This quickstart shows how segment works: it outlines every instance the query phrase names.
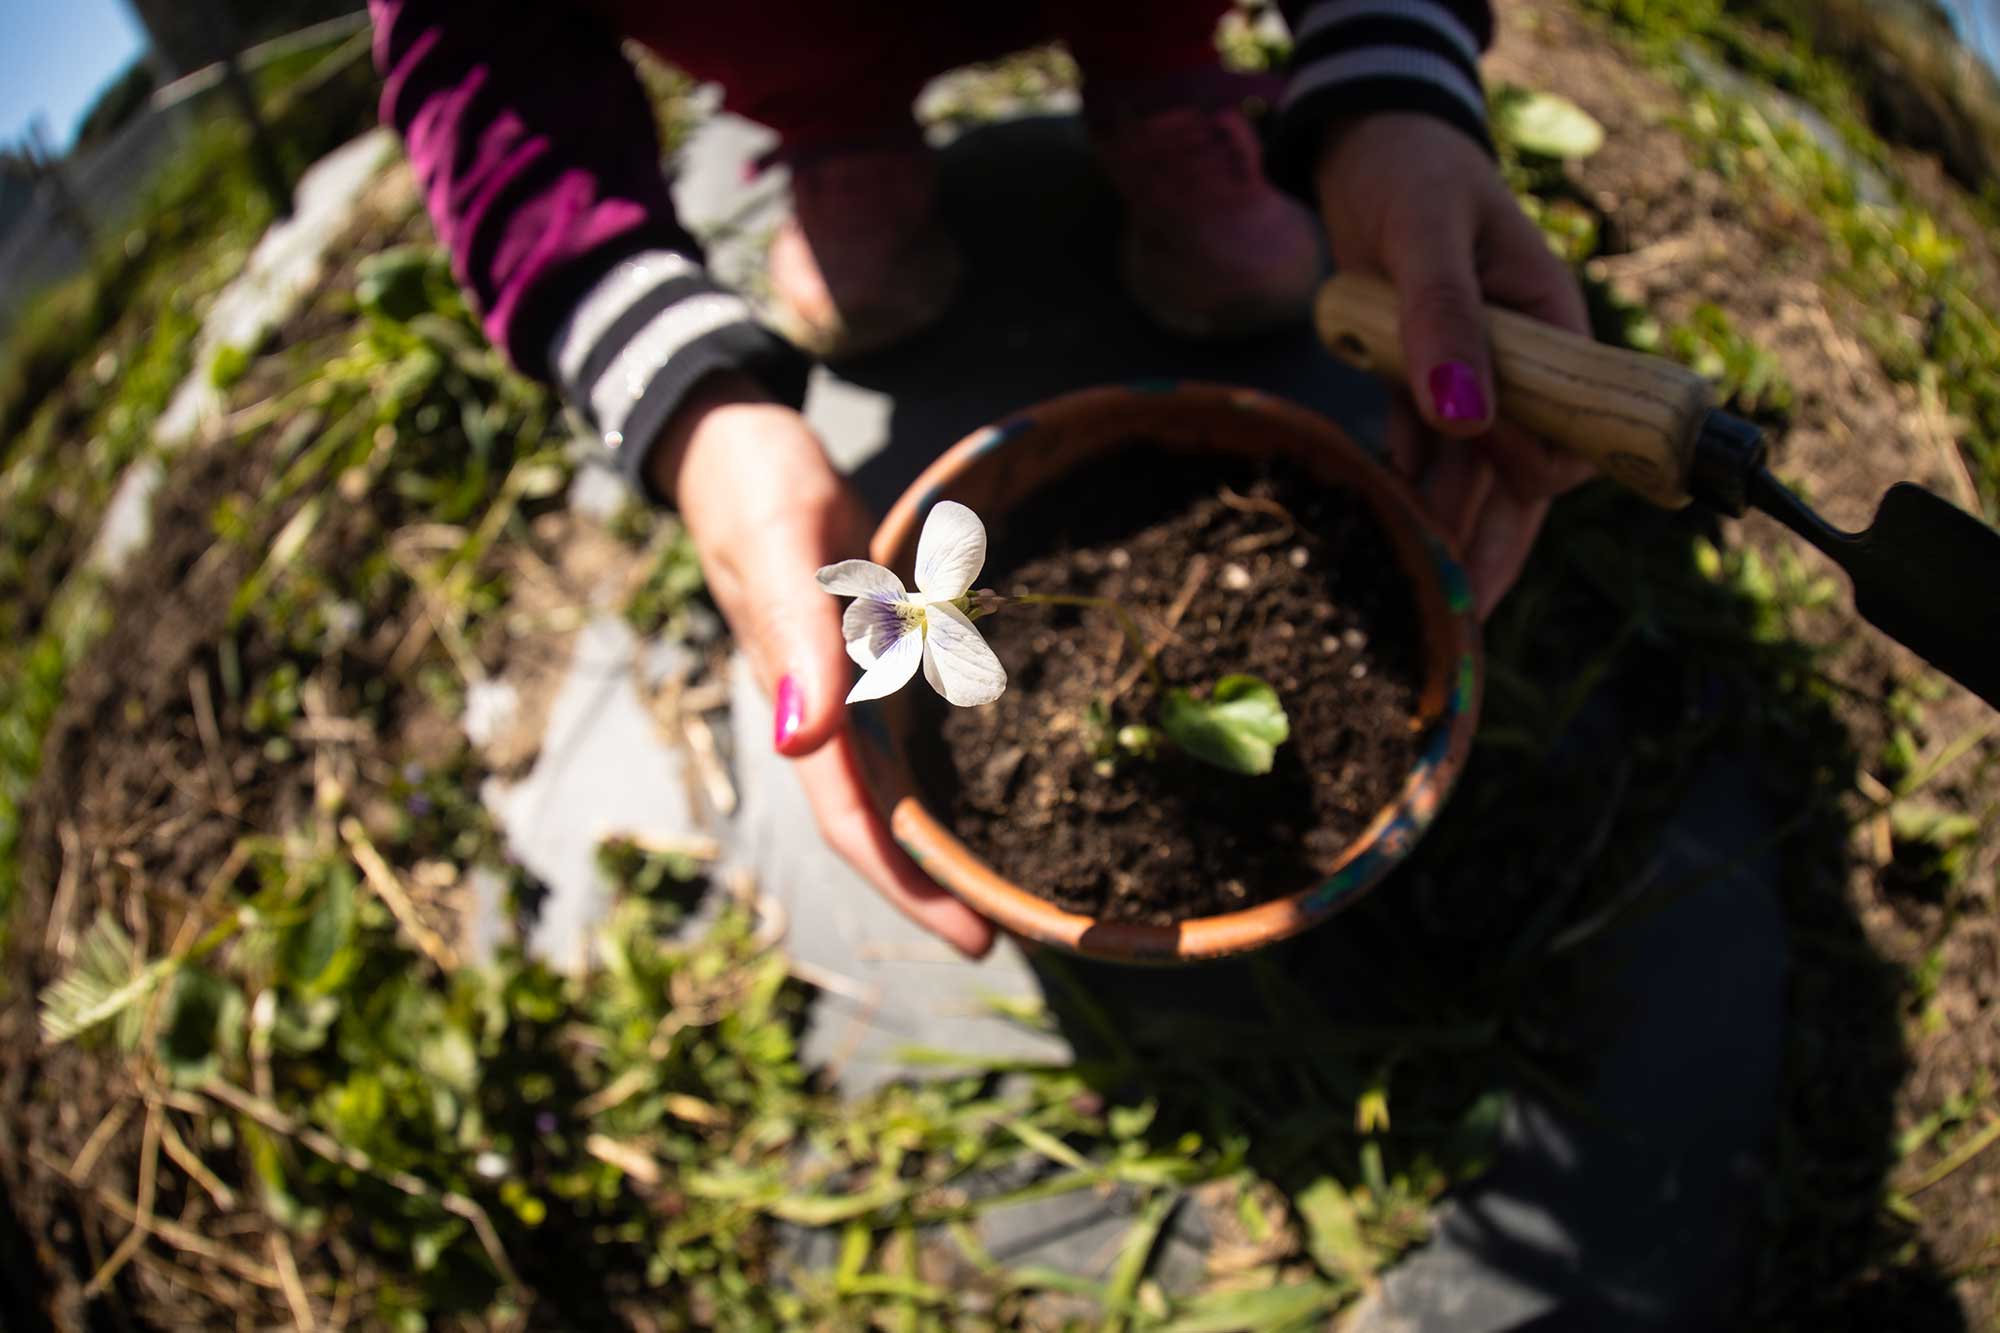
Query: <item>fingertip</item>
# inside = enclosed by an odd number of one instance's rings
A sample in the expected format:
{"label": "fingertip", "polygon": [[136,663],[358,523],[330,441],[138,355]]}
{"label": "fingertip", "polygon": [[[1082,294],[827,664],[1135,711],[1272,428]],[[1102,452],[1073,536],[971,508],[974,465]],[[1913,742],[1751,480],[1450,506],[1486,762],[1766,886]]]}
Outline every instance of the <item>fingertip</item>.
{"label": "fingertip", "polygon": [[977,961],[986,957],[992,950],[997,940],[997,932],[991,923],[954,900],[954,905],[960,909],[961,919],[943,933],[948,942],[969,960]]}
{"label": "fingertip", "polygon": [[814,753],[838,733],[845,719],[845,695],[849,677],[844,656],[840,660],[840,669],[811,672],[800,668],[782,675],[773,692],[773,748],[780,755],[795,759]]}
{"label": "fingertip", "polygon": [[1427,376],[1422,391],[1427,393],[1426,416],[1438,430],[1455,438],[1471,438],[1484,434],[1493,427],[1492,395],[1483,372],[1466,359],[1448,359],[1435,364]]}
{"label": "fingertip", "polygon": [[933,880],[899,846],[889,859],[899,892],[893,896],[898,905],[919,924],[970,960],[982,959],[993,949],[997,936],[994,924]]}
{"label": "fingertip", "polygon": [[790,757],[798,757],[812,750],[805,728],[805,690],[795,673],[787,673],[779,679],[773,693],[773,748],[777,753]]}
{"label": "fingertip", "polygon": [[982,960],[992,949],[998,936],[992,923],[927,876],[915,864],[897,856],[896,865],[899,892],[891,898],[908,916],[969,960]]}

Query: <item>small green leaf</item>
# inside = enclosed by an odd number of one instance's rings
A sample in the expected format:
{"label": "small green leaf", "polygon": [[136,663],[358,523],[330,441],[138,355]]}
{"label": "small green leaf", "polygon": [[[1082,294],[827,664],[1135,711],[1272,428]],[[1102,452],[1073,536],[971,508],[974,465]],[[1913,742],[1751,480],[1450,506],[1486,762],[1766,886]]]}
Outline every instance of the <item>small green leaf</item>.
{"label": "small green leaf", "polygon": [[1100,760],[1110,760],[1115,754],[1115,739],[1108,706],[1102,696],[1096,696],[1090,702],[1085,711],[1085,731],[1093,757]]}
{"label": "small green leaf", "polygon": [[1306,1229],[1306,1248],[1322,1271],[1332,1277],[1358,1282],[1368,1279],[1378,1266],[1378,1257],[1362,1236],[1358,1212],[1348,1192],[1330,1176],[1321,1176],[1293,1196],[1293,1206]]}
{"label": "small green leaf", "polygon": [[1605,136],[1602,125],[1573,101],[1551,93],[1525,92],[1499,98],[1495,111],[1501,136],[1524,152],[1544,157],[1573,160],[1590,157],[1602,148]]}
{"label": "small green leaf", "polygon": [[294,1191],[287,1172],[284,1150],[262,1127],[246,1119],[241,1126],[244,1141],[253,1169],[261,1184],[263,1205],[270,1215],[282,1225],[299,1232],[313,1232],[323,1225],[324,1215],[320,1209],[305,1204]]}
{"label": "small green leaf", "polygon": [[434,1225],[418,1227],[411,1236],[411,1256],[416,1273],[427,1273],[436,1267],[440,1259],[450,1247],[466,1230],[466,1223],[453,1216]]}
{"label": "small green leaf", "polygon": [[1194,757],[1228,770],[1256,776],[1271,771],[1277,747],[1289,737],[1289,722],[1273,687],[1255,677],[1238,673],[1219,680],[1208,700],[1202,702],[1183,689],[1170,689],[1161,705],[1160,728],[1175,745]]}
{"label": "small green leaf", "polygon": [[116,1018],[118,1045],[127,1049],[137,1040],[141,1001],[145,1000],[177,965],[170,959],[162,959],[142,969],[133,942],[113,917],[104,912],[82,939],[73,966],[41,993],[41,1024],[47,1041],[71,1041],[103,1023]]}
{"label": "small green leaf", "polygon": [[[308,1054],[321,1048],[340,1012],[340,1001],[336,996],[323,994],[303,1002],[288,994],[279,1000],[272,1029],[272,1040],[276,1049],[294,1055]],[[340,970],[351,970],[351,962]]]}
{"label": "small green leaf", "polygon": [[429,279],[436,261],[434,253],[429,247],[405,246],[384,251],[367,257],[357,266],[356,301],[363,311],[375,318],[395,323],[404,323],[433,308]]}
{"label": "small green leaf", "polygon": [[175,1082],[183,1086],[196,1084],[220,1072],[224,1058],[236,1052],[241,1046],[247,1006],[242,992],[236,985],[200,967],[182,969],[172,994],[159,1040],[160,1062]]}
{"label": "small green leaf", "polygon": [[342,864],[329,871],[313,910],[304,922],[286,934],[280,961],[286,978],[296,985],[323,991],[327,986],[317,986],[352,939],[354,930],[355,886],[352,872]]}
{"label": "small green leaf", "polygon": [[1203,1293],[1178,1309],[1176,1316],[1158,1328],[1158,1333],[1230,1333],[1244,1329],[1271,1329],[1295,1326],[1328,1314],[1342,1302],[1344,1289],[1317,1281],[1305,1281],[1261,1289]]}
{"label": "small green leaf", "polygon": [[1157,1103],[1149,1099],[1136,1106],[1118,1106],[1110,1108],[1107,1117],[1107,1123],[1113,1137],[1120,1140],[1136,1140],[1150,1127],[1157,1115]]}
{"label": "small green leaf", "polygon": [[253,357],[249,349],[234,344],[223,346],[216,351],[210,366],[210,379],[214,388],[225,392],[242,380],[249,370]]}

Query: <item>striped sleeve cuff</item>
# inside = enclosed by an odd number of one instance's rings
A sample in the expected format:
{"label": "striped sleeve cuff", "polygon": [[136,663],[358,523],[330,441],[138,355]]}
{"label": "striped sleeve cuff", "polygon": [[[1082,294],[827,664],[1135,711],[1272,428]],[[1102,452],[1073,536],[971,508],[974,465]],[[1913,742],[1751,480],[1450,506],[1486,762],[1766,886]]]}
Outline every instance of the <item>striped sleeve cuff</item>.
{"label": "striped sleeve cuff", "polygon": [[649,497],[661,501],[646,465],[652,449],[682,400],[705,376],[724,371],[746,372],[778,400],[797,406],[803,402],[809,363],[800,351],[759,323],[746,301],[716,284],[694,258],[662,249],[638,252],[615,265],[586,292],[560,326],[551,345],[550,366],[565,398],[582,411],[617,457],[623,473]]}
{"label": "striped sleeve cuff", "polygon": [[1266,166],[1275,181],[1300,196],[1311,200],[1313,168],[1327,126],[1338,118],[1383,111],[1414,111],[1431,114],[1454,125],[1492,152],[1478,60],[1492,30],[1486,5],[1455,0],[1321,0],[1307,7],[1297,26],[1286,90],[1276,110]]}

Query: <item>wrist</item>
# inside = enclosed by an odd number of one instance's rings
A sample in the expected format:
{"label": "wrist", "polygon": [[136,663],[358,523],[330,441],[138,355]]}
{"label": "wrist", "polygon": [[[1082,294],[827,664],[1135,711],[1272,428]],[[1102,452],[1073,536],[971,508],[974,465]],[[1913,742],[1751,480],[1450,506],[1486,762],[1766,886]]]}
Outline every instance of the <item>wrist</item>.
{"label": "wrist", "polygon": [[668,497],[678,508],[681,504],[680,491],[689,458],[699,444],[730,432],[738,417],[776,406],[773,398],[752,376],[736,371],[719,371],[704,377],[687,393],[665,425],[646,460],[649,479],[658,495]]}

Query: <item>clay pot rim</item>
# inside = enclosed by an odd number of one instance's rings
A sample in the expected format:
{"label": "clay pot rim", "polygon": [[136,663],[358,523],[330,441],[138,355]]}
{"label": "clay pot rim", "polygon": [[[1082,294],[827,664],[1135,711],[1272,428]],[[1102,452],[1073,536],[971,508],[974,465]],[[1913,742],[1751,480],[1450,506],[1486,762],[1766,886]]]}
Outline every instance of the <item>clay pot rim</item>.
{"label": "clay pot rim", "polygon": [[[926,468],[888,511],[869,546],[872,560],[892,567],[901,549],[913,549],[921,520],[977,460],[1030,439],[1035,425],[1118,410],[1135,396],[1176,395],[1192,408],[1254,412],[1367,465],[1353,480],[1397,549],[1398,560],[1419,602],[1425,665],[1421,756],[1396,798],[1383,807],[1319,882],[1252,908],[1160,926],[1107,922],[1067,911],[1006,880],[977,857],[913,793],[886,794],[871,781],[870,791],[900,846],[942,886],[1013,934],[1090,957],[1120,962],[1190,963],[1248,952],[1298,933],[1349,905],[1401,861],[1433,819],[1464,765],[1476,727],[1484,669],[1480,631],[1465,575],[1444,533],[1424,513],[1409,485],[1352,441],[1339,426],[1314,411],[1251,389],[1199,382],[1155,381],[1084,389],[1046,400],[966,436]],[[882,748],[890,743],[881,703],[856,705],[850,711],[864,739]]]}

